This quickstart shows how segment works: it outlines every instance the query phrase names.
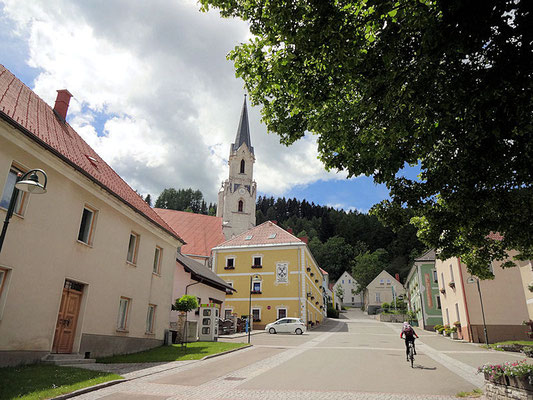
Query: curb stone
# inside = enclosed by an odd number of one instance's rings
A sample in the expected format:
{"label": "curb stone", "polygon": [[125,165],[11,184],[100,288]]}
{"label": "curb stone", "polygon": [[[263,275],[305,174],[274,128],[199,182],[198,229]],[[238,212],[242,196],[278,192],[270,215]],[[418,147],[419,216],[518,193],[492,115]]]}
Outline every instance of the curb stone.
{"label": "curb stone", "polygon": [[118,379],[116,380],[110,381],[96,385],[76,390],[76,391],[54,397],[50,400],[62,400],[71,398],[80,395],[112,386],[129,381],[129,379]]}
{"label": "curb stone", "polygon": [[212,358],[213,358],[227,354],[241,350],[249,348],[253,346],[252,344],[248,344],[248,345],[234,349],[228,350],[223,352],[210,355],[204,357],[200,359],[200,361],[205,360]]}
{"label": "curb stone", "polygon": [[[118,384],[127,382],[131,381],[150,375],[160,372],[160,371],[151,374],[143,375],[136,377],[119,379],[88,387],[76,390],[76,391],[51,398],[51,400],[64,400],[84,394],[95,391]],[[249,344],[249,345],[219,353],[206,356],[196,361],[201,361],[220,356],[234,352],[252,347],[253,345]],[[180,368],[178,366],[174,368]]]}

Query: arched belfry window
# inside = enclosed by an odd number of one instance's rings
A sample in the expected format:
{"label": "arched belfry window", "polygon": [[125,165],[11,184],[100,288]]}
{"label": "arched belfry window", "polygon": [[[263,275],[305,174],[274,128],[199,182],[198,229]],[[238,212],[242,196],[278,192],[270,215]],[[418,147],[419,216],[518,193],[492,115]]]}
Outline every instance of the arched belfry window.
{"label": "arched belfry window", "polygon": [[246,160],[242,159],[240,165],[240,173],[245,173],[245,161]]}
{"label": "arched belfry window", "polygon": [[244,202],[241,200],[239,200],[238,205],[238,212],[243,212],[243,210]]}

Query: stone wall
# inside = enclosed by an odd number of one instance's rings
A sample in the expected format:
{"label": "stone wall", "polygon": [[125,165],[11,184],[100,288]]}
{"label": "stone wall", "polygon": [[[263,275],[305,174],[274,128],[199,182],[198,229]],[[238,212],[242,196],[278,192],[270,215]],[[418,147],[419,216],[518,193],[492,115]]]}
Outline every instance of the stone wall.
{"label": "stone wall", "polygon": [[533,392],[528,390],[515,387],[511,386],[501,385],[493,382],[485,381],[485,397],[489,400],[505,400],[509,399],[518,400],[529,400],[533,399]]}

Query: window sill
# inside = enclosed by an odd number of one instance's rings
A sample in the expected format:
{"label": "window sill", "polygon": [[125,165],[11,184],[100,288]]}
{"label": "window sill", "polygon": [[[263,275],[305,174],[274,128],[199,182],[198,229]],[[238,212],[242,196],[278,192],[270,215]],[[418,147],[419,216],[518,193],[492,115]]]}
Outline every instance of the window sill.
{"label": "window sill", "polygon": [[161,277],[161,274],[160,273],[152,272],[152,276],[153,275],[157,277]]}
{"label": "window sill", "polygon": [[136,263],[130,262],[131,261],[126,261],[126,264],[132,267],[137,267]]}
{"label": "window sill", "polygon": [[91,248],[92,248],[94,247],[90,244],[82,241],[78,239],[79,240],[76,240],[77,243],[84,246]]}
{"label": "window sill", "polygon": [[[15,216],[19,218],[24,219],[24,215],[23,214],[19,214],[15,212],[13,212],[12,216]],[[1,207],[0,206],[0,210],[2,210],[7,213],[7,208]]]}
{"label": "window sill", "polygon": [[155,336],[155,333],[151,332],[145,332],[145,335],[148,336],[153,336],[151,337]]}
{"label": "window sill", "polygon": [[251,291],[251,294],[262,294],[262,292],[260,291]]}
{"label": "window sill", "polygon": [[225,270],[231,270],[235,269],[235,267],[224,267]]}
{"label": "window sill", "polygon": [[262,265],[252,265],[251,268],[257,269],[262,268]]}
{"label": "window sill", "polygon": [[121,329],[117,328],[116,331],[116,332],[121,333],[129,333],[129,330],[127,329]]}

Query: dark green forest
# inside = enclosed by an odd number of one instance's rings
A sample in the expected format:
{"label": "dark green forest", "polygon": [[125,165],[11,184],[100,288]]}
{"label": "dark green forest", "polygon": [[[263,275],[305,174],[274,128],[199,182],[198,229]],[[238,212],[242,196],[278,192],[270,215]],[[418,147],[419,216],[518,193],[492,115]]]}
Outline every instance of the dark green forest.
{"label": "dark green forest", "polygon": [[[278,225],[287,230],[291,230],[298,237],[308,237],[310,250],[320,266],[330,274],[330,281],[334,281],[345,271],[352,273],[355,279],[366,286],[370,259],[374,270],[385,268],[391,274],[399,273],[401,278],[405,278],[414,259],[424,251],[424,245],[416,238],[416,227],[407,224],[394,232],[382,224],[375,216],[355,211],[346,211],[319,205],[303,200],[258,196],[256,208],[256,224],[258,225],[268,220],[276,221]],[[155,207],[179,210],[211,215],[216,215],[216,204],[206,204],[200,191],[190,189],[165,189],[155,202]]]}

